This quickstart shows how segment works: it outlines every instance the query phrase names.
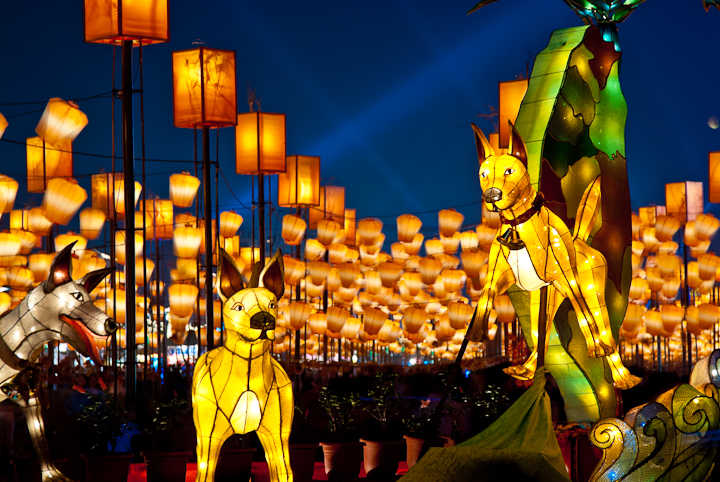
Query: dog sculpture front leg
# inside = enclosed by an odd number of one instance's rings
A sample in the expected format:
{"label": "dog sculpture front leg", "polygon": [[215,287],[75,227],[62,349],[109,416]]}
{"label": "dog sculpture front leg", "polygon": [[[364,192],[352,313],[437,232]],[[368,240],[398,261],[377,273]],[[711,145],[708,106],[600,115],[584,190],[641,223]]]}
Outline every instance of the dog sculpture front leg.
{"label": "dog sculpture front leg", "polygon": [[[293,482],[292,471],[290,467],[289,446],[289,439],[294,411],[294,406],[291,382],[284,371],[275,370],[276,378],[274,385],[269,393],[262,422],[256,432],[266,453],[271,482]],[[273,368],[277,363],[273,358]]]}

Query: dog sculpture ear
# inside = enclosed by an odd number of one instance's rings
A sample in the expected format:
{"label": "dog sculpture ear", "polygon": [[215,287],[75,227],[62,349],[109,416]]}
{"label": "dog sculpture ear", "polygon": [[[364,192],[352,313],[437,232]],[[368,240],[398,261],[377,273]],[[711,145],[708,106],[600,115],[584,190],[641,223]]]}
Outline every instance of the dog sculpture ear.
{"label": "dog sculpture ear", "polygon": [[510,132],[510,141],[508,149],[508,153],[522,162],[525,167],[527,167],[527,154],[526,147],[522,138],[512,123],[513,122],[508,121]]}
{"label": "dog sculpture ear", "polygon": [[488,157],[495,155],[495,152],[483,132],[473,123],[471,125],[475,135],[478,158],[481,165]]}
{"label": "dog sculpture ear", "polygon": [[108,275],[115,271],[114,267],[106,268],[93,271],[87,274],[77,281],[77,284],[82,285],[87,292],[89,293]]}
{"label": "dog sculpture ear", "polygon": [[223,248],[220,248],[220,259],[218,265],[218,273],[217,277],[219,281],[219,287],[218,292],[221,299],[224,302],[236,293],[244,288],[243,280],[241,272],[232,258]]}
{"label": "dog sculpture ear", "polygon": [[266,266],[260,275],[259,282],[259,286],[267,289],[274,293],[278,300],[283,296],[285,287],[284,284],[284,266],[282,253],[279,248]]}
{"label": "dog sculpture ear", "polygon": [[51,264],[47,280],[46,280],[44,289],[45,293],[51,293],[56,287],[66,283],[72,281],[72,249],[77,241],[75,241],[66,246],[56,255]]}

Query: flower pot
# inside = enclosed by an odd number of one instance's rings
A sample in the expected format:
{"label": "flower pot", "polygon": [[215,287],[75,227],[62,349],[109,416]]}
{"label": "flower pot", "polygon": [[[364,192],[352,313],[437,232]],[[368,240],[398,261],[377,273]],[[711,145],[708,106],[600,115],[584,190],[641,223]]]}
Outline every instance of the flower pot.
{"label": "flower pot", "polygon": [[146,451],[148,452],[140,452],[144,459],[146,466],[147,482],[184,482],[186,476],[187,462],[191,454],[191,451],[176,452]]}
{"label": "flower pot", "polygon": [[[12,460],[12,465],[14,466],[15,480],[25,482],[41,482],[42,478],[39,461],[35,459],[23,458],[16,458]],[[53,463],[58,470],[62,472],[62,470],[67,460],[66,458],[53,460]]]}
{"label": "flower pot", "polygon": [[310,482],[313,477],[314,467],[318,444],[290,444],[289,448],[290,462],[295,482]]}
{"label": "flower pot", "polygon": [[410,469],[431,447],[443,447],[445,443],[445,439],[425,439],[413,437],[406,435],[404,436],[407,446],[407,461],[408,469]]}
{"label": "flower pot", "polygon": [[320,443],[323,450],[325,469],[328,479],[341,481],[358,479],[360,471],[362,459],[364,442],[347,442],[345,443]]}
{"label": "flower pot", "polygon": [[365,444],[363,448],[364,464],[364,469],[369,480],[392,480],[396,474],[404,445],[403,441],[373,441],[361,439],[359,440]]}
{"label": "flower pot", "polygon": [[220,452],[215,474],[215,482],[236,482],[249,480],[251,476],[251,472],[253,456],[257,449],[255,448],[240,448],[236,449],[223,447]]}
{"label": "flower pot", "polygon": [[86,482],[127,482],[130,464],[133,457],[133,453],[112,453],[103,455],[93,454],[80,454],[85,461],[86,475]]}

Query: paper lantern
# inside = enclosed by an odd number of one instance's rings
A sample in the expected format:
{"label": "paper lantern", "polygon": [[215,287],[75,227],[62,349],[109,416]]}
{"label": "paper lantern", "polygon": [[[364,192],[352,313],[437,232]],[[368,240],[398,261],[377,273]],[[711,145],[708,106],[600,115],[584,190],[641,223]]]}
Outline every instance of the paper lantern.
{"label": "paper lantern", "polygon": [[74,140],[88,123],[87,116],[80,110],[78,105],[72,101],[65,101],[60,98],[56,97],[50,99],[35,130],[39,137],[51,145],[63,145]]}
{"label": "paper lantern", "polygon": [[[0,213],[8,213],[12,211],[18,188],[18,182],[10,177],[0,174]],[[2,135],[0,132],[0,138]]]}
{"label": "paper lantern", "polygon": [[379,219],[373,218],[366,218],[359,221],[357,225],[357,234],[360,240],[361,239],[363,244],[370,246],[374,245],[381,233],[384,224]]}
{"label": "paper lantern", "polygon": [[645,312],[644,317],[646,332],[652,336],[659,336],[664,335],[665,332],[660,312],[653,310],[649,310]]}
{"label": "paper lantern", "polygon": [[362,327],[362,321],[354,317],[349,317],[346,322],[343,326],[340,332],[341,336],[346,339],[351,340],[357,339],[359,331]]}
{"label": "paper lantern", "polygon": [[[173,221],[173,204],[171,200],[167,199],[155,199],[147,201],[147,209],[144,209],[145,205],[141,202],[139,206],[139,210],[145,213],[146,217],[153,220],[152,223],[148,223],[147,232],[147,238],[152,239],[156,238],[161,239],[172,239],[174,226]],[[195,225],[196,221],[195,217],[187,213],[178,214],[176,222],[177,226],[189,225]],[[141,224],[136,223],[136,226],[141,226]],[[136,189],[136,196],[139,194]]]}
{"label": "paper lantern", "polygon": [[664,297],[671,300],[676,297],[680,286],[680,280],[676,278],[670,278],[665,280],[660,291]]}
{"label": "paper lantern", "polygon": [[478,248],[464,251],[459,255],[462,261],[463,268],[469,278],[475,279],[479,276],[479,272],[482,267],[488,260],[488,254]]}
{"label": "paper lantern", "polygon": [[411,334],[417,334],[424,326],[428,315],[426,311],[415,307],[408,307],[403,314],[403,327],[405,331]]}
{"label": "paper lantern", "polygon": [[714,304],[708,303],[703,303],[698,306],[698,315],[700,327],[704,330],[708,330],[712,328],[717,323],[720,318],[720,308]]}
{"label": "paper lantern", "polygon": [[29,230],[29,210],[12,210],[10,213],[9,224],[11,229],[24,230]]}
{"label": "paper lantern", "polygon": [[282,207],[311,206],[318,206],[320,202],[320,157],[294,155],[286,157],[286,167],[285,172],[281,172],[278,177],[278,205]]}
{"label": "paper lantern", "polygon": [[397,325],[391,321],[387,320],[384,324],[380,330],[377,335],[378,341],[385,343],[392,343],[396,341],[399,337],[403,330]]}
{"label": "paper lantern", "polygon": [[294,301],[288,305],[285,311],[288,317],[289,328],[296,331],[302,329],[313,311],[312,305],[301,301]]}
{"label": "paper lantern", "polygon": [[349,245],[355,245],[356,233],[356,209],[345,209],[345,217],[344,228],[346,240],[345,242]]}
{"label": "paper lantern", "polygon": [[715,152],[709,152],[709,202],[714,203],[720,203],[720,150]]}
{"label": "paper lantern", "polygon": [[104,225],[106,218],[105,214],[101,209],[91,208],[85,208],[80,213],[80,227],[81,233],[86,239],[93,240],[98,239]]}
{"label": "paper lantern", "polygon": [[702,182],[694,182],[686,181],[686,182],[666,184],[666,204],[667,214],[676,218],[683,224],[694,219],[703,212],[703,187]]}
{"label": "paper lantern", "polygon": [[307,265],[313,284],[318,285],[322,285],[325,281],[327,277],[331,267],[329,263],[320,260],[316,260],[311,262]]}
{"label": "paper lantern", "polygon": [[73,180],[69,180],[58,178],[50,180],[47,185],[47,190],[43,199],[43,207],[45,211],[45,216],[54,223],[62,225],[68,224],[74,215],[87,198],[87,192]]}
{"label": "paper lantern", "polygon": [[182,317],[190,316],[192,314],[198,295],[198,289],[196,286],[187,284],[173,284],[168,289],[169,302],[170,306],[170,311],[177,316]]}
{"label": "paper lantern", "polygon": [[20,239],[20,249],[19,254],[26,255],[30,253],[35,246],[38,239],[36,235],[28,231],[20,229],[15,229],[11,228],[10,232],[15,235]]}
{"label": "paper lantern", "polygon": [[691,262],[687,264],[687,276],[686,283],[691,289],[696,290],[701,286],[703,280],[699,279],[699,266],[698,262]]}
{"label": "paper lantern", "polygon": [[442,271],[442,261],[436,258],[431,256],[420,259],[419,264],[419,269],[422,279],[423,283],[430,285],[434,284],[437,278]]}
{"label": "paper lantern", "polygon": [[21,291],[28,291],[33,288],[34,279],[34,275],[31,270],[24,266],[12,266],[4,268],[6,279],[6,283],[11,289]]}
{"label": "paper lantern", "polygon": [[[153,273],[155,267],[155,263],[149,259],[145,259],[145,268],[143,265],[143,258],[136,258],[135,263],[135,284],[139,286],[144,286],[145,277],[148,281],[148,283],[152,283],[150,279]],[[144,271],[146,271],[146,276],[144,276]]]}
{"label": "paper lantern", "polygon": [[338,271],[342,286],[345,288],[350,288],[355,282],[357,278],[360,273],[360,267],[356,263],[348,262],[343,263],[338,263]]}
{"label": "paper lantern", "polygon": [[508,324],[514,322],[516,318],[516,314],[514,308],[510,299],[508,295],[500,295],[495,298],[494,303],[494,308],[497,314],[497,323],[503,323]]}
{"label": "paper lantern", "polygon": [[105,260],[99,257],[91,250],[86,250],[79,259],[77,271],[74,267],[73,276],[78,279],[90,272],[105,268],[106,264]]}
{"label": "paper lantern", "polygon": [[653,292],[657,292],[661,291],[664,283],[664,278],[661,273],[661,269],[658,267],[648,267],[646,270],[646,285],[643,286],[643,289],[647,290],[648,289]]}
{"label": "paper lantern", "polygon": [[365,332],[371,335],[377,335],[385,323],[388,318],[388,315],[380,309],[370,307],[364,310],[364,317],[363,319]]}
{"label": "paper lantern", "polygon": [[698,214],[695,220],[695,235],[699,241],[708,241],[714,236],[720,226],[720,221],[711,214]]}
{"label": "paper lantern", "polygon": [[190,207],[193,203],[200,185],[200,180],[188,172],[181,172],[183,173],[171,175],[169,179],[169,192],[170,198],[174,205],[180,207]]}
{"label": "paper lantern", "polygon": [[462,288],[466,281],[466,274],[463,270],[453,269],[446,269],[442,271],[442,283],[446,292],[451,293],[457,292]]}
{"label": "paper lantern", "polygon": [[462,214],[452,209],[438,211],[439,231],[441,236],[451,237],[461,228],[464,218]]}
{"label": "paper lantern", "polygon": [[159,293],[158,295],[157,286],[158,282],[154,281],[153,280],[150,284],[150,293],[152,297],[157,298],[159,297],[157,296],[162,296],[164,289],[164,284],[163,282],[159,282]]}
{"label": "paper lantern", "polygon": [[[686,317],[686,328],[687,332],[697,337],[702,334],[702,329],[699,323],[699,319],[697,317],[696,313],[695,313],[693,317]],[[691,306],[687,308],[690,310],[691,308],[696,312],[698,308]]]}
{"label": "paper lantern", "polygon": [[45,209],[42,207],[31,208],[28,214],[28,230],[34,234],[41,236],[47,235],[50,231],[52,227],[52,222],[46,216]]}
{"label": "paper lantern", "polygon": [[141,42],[146,45],[168,41],[170,37],[168,23],[169,9],[167,0],[147,0],[141,1],[121,0],[84,0],[84,41],[88,43],[121,44],[123,40],[132,40],[135,45]]}
{"label": "paper lantern", "polygon": [[[125,265],[126,262],[125,245],[126,234],[124,230],[118,230],[115,234],[115,259],[118,264]],[[142,234],[135,232],[135,258],[142,256],[144,243],[143,242]]]}
{"label": "paper lantern", "polygon": [[236,174],[273,174],[286,172],[286,151],[285,114],[258,112],[237,114],[237,119],[235,132]]}
{"label": "paper lantern", "polygon": [[461,237],[460,233],[455,232],[453,236],[447,237],[440,235],[440,240],[443,251],[446,254],[453,254],[457,252],[460,243]]}
{"label": "paper lantern", "polygon": [[644,306],[636,304],[631,303],[627,305],[627,309],[622,325],[623,329],[629,332],[635,332],[642,326],[643,322],[643,318],[645,311]]}
{"label": "paper lantern", "polygon": [[685,311],[683,307],[675,305],[661,305],[660,312],[664,330],[670,333],[673,333],[677,326],[680,324],[684,317]]}
{"label": "paper lantern", "polygon": [[478,248],[479,244],[477,234],[475,231],[466,231],[460,234],[460,244],[463,252],[469,250]]}
{"label": "paper lantern", "polygon": [[461,302],[450,302],[448,305],[447,316],[449,325],[454,330],[466,328],[473,315],[474,310],[472,306]]}
{"label": "paper lantern", "polygon": [[1,139],[5,131],[9,124],[8,123],[4,115],[0,114],[0,137]]}
{"label": "paper lantern", "polygon": [[339,334],[350,316],[350,313],[344,308],[337,306],[329,306],[326,314],[327,318],[327,329],[334,333]]}
{"label": "paper lantern", "polygon": [[423,245],[424,239],[424,235],[421,233],[416,234],[411,243],[403,243],[405,252],[410,256],[417,256],[420,250]]}
{"label": "paper lantern", "polygon": [[631,279],[631,284],[629,292],[629,298],[632,300],[640,300],[644,299],[646,290],[648,289],[648,282],[644,279],[635,277]]}
{"label": "paper lantern", "polygon": [[230,51],[201,47],[172,53],[173,95],[173,118],[175,127],[191,128],[201,126],[209,126],[224,127],[237,125],[236,62],[235,51]]}
{"label": "paper lantern", "polygon": [[322,219],[318,221],[317,227],[318,241],[325,246],[329,246],[333,243],[337,236],[343,228],[342,225],[336,222],[331,219]]}
{"label": "paper lantern", "polygon": [[403,272],[401,267],[394,263],[385,262],[378,265],[377,270],[381,280],[382,286],[388,288],[392,288],[399,279]]}
{"label": "paper lantern", "polygon": [[681,226],[680,221],[672,216],[662,215],[658,216],[655,225],[656,237],[660,242],[670,241]]}
{"label": "paper lantern", "polygon": [[413,239],[419,232],[422,226],[422,222],[418,217],[411,214],[405,214],[397,217],[397,225],[398,241],[405,243],[412,243]]}
{"label": "paper lantern", "polygon": [[717,271],[720,266],[720,257],[713,255],[715,254],[704,253],[698,257],[697,261],[698,263],[698,275],[700,279],[704,281],[711,280],[715,280]]}
{"label": "paper lantern", "polygon": [[[123,173],[101,173],[92,176],[91,191],[92,207],[102,210],[106,215],[108,219],[114,219],[121,220],[125,219],[125,199],[124,180]],[[135,209],[142,190],[142,185],[136,181],[134,183],[134,200],[133,209]]]}
{"label": "paper lantern", "polygon": [[325,334],[327,330],[327,321],[326,314],[323,312],[319,311],[311,314],[308,318],[307,323],[309,328],[312,334],[319,335]]}
{"label": "paper lantern", "polygon": [[56,145],[44,141],[39,137],[34,137],[26,139],[27,172],[28,192],[44,192],[48,181],[54,178],[68,178],[73,177],[72,144],[68,142]]}
{"label": "paper lantern", "polygon": [[314,239],[307,239],[305,243],[305,252],[304,257],[309,261],[313,261],[317,259],[321,258],[325,255],[326,249],[318,240]]}
{"label": "paper lantern", "polygon": [[235,236],[238,230],[243,222],[243,218],[234,211],[225,211],[220,214],[220,236],[225,237],[231,237]]}
{"label": "paper lantern", "polygon": [[198,257],[202,238],[200,229],[192,226],[183,226],[174,230],[173,239],[173,252],[175,256],[188,259],[194,259]]}
{"label": "paper lantern", "polygon": [[498,147],[502,149],[508,148],[510,136],[508,121],[515,125],[520,108],[521,103],[528,89],[529,79],[519,79],[514,81],[499,82],[499,100],[497,124],[499,128]]}
{"label": "paper lantern", "polygon": [[306,226],[306,222],[300,217],[292,214],[288,214],[283,217],[281,236],[287,245],[296,246],[301,243],[305,234]]}
{"label": "paper lantern", "polygon": [[[670,254],[659,254],[656,259],[657,259],[657,263],[660,270],[660,275],[665,278],[679,272],[681,263],[681,260],[676,255]],[[713,274],[714,277],[714,271]]]}
{"label": "paper lantern", "polygon": [[327,218],[332,219],[344,226],[345,204],[345,188],[338,186],[322,186],[320,189],[320,202],[318,207],[309,207],[309,229],[317,229],[317,224],[320,219]]}
{"label": "paper lantern", "polygon": [[11,308],[12,303],[12,299],[10,295],[7,293],[4,292],[0,293],[0,316],[4,314],[10,310]]}

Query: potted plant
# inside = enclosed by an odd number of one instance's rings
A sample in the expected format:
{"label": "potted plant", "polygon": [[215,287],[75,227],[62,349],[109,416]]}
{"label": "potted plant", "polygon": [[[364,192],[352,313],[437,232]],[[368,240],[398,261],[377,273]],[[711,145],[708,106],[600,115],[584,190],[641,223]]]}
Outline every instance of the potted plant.
{"label": "potted plant", "polygon": [[297,405],[295,405],[295,415],[293,419],[293,425],[290,437],[289,453],[290,457],[290,462],[295,482],[310,482],[313,477],[316,455],[319,444],[314,440],[309,429],[308,431],[308,422],[309,410],[304,411]]}
{"label": "potted plant", "polygon": [[82,428],[82,437],[88,451],[80,455],[85,461],[87,482],[127,482],[129,467],[133,454],[129,453],[115,452],[121,441],[128,434],[127,421],[127,412],[115,395],[105,392],[98,394],[88,394],[86,400],[76,417]]}
{"label": "potted plant", "polygon": [[385,480],[393,477],[396,473],[402,453],[403,444],[402,440],[392,440],[389,430],[392,421],[397,418],[401,404],[401,397],[394,387],[399,375],[386,371],[379,371],[375,375],[369,388],[367,399],[363,399],[362,408],[380,428],[378,436],[359,440],[365,444],[363,448],[364,456],[364,466],[368,479],[381,479]]}
{"label": "potted plant", "polygon": [[175,396],[169,403],[156,405],[144,430],[144,444],[146,448],[141,454],[145,462],[148,482],[184,482],[185,478],[187,461],[192,452],[188,451],[176,451],[177,439],[174,435],[185,423],[186,412],[185,407],[187,401]]}
{"label": "potted plant", "polygon": [[430,399],[421,400],[418,414],[408,419],[403,419],[403,423],[406,433],[404,436],[407,447],[406,458],[408,469],[412,467],[431,447],[443,447],[446,441],[440,437],[439,422],[442,415],[440,407],[437,406],[430,409]]}
{"label": "potted plant", "polygon": [[249,480],[251,476],[253,456],[257,449],[254,447],[250,447],[248,436],[244,436],[240,434],[233,434],[226,440],[221,449],[215,473],[215,482],[236,482],[239,480]]}
{"label": "potted plant", "polygon": [[358,478],[362,456],[363,442],[349,442],[350,433],[354,423],[357,409],[359,405],[359,396],[354,392],[350,391],[345,393],[332,386],[326,386],[321,389],[318,401],[329,417],[329,422],[328,426],[332,442],[323,442],[319,445],[323,448],[325,471],[329,480],[344,480]]}

